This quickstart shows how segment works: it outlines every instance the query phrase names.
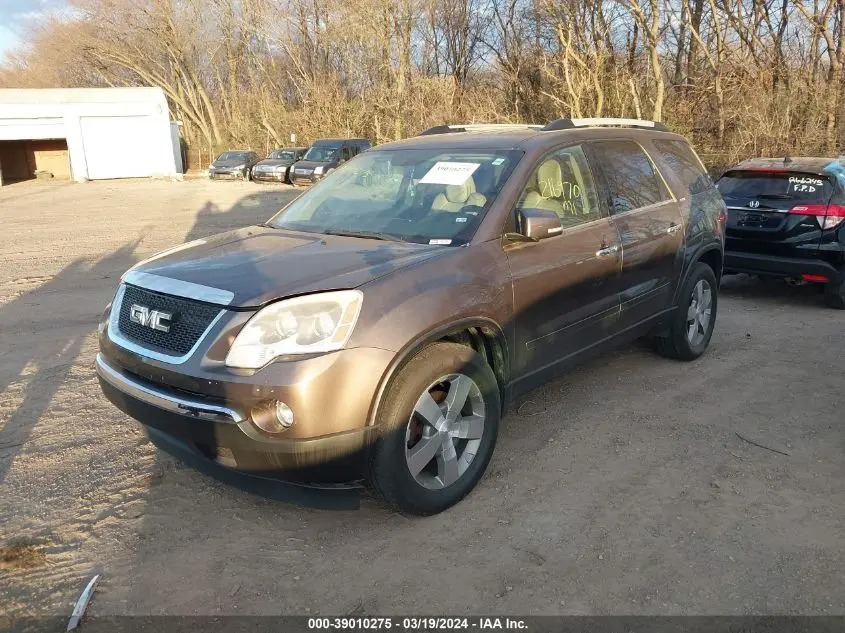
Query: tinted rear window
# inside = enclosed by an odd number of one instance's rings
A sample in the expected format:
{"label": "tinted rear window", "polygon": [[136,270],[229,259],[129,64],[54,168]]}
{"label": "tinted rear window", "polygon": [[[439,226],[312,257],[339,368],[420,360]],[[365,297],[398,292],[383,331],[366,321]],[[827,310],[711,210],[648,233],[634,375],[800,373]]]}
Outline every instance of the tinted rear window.
{"label": "tinted rear window", "polygon": [[592,147],[598,160],[605,182],[609,188],[612,201],[612,213],[616,214],[655,204],[671,198],[654,170],[652,163],[639,145],[629,141],[603,141],[593,143]]}
{"label": "tinted rear window", "polygon": [[691,195],[711,189],[712,181],[698,158],[688,143],[678,140],[654,140],[654,146],[658,150],[660,160],[672,170],[689,189]]}
{"label": "tinted rear window", "polygon": [[770,172],[728,171],[717,183],[717,188],[724,198],[758,198],[776,200],[788,200],[804,202],[827,202],[832,194],[832,185],[826,177],[816,174],[793,172],[774,173]]}

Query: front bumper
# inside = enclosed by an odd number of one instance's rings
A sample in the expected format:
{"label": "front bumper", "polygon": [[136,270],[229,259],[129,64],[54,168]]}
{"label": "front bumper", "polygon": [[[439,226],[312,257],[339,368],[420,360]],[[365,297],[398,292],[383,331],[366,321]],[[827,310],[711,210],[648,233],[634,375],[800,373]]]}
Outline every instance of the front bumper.
{"label": "front bumper", "polygon": [[223,171],[209,171],[209,179],[214,180],[221,179],[234,180],[238,180],[244,178],[245,176],[244,170],[240,169],[239,170]]}
{"label": "front bumper", "polygon": [[762,254],[733,251],[726,251],[724,258],[724,272],[746,273],[785,277],[799,277],[803,274],[821,275],[833,282],[839,281],[842,277],[842,271],[829,262],[819,259],[782,257]]}
{"label": "front bumper", "polygon": [[313,173],[304,174],[298,173],[291,169],[290,178],[291,183],[295,185],[306,185],[304,186],[312,185],[321,179],[323,175],[316,175]]}
{"label": "front bumper", "polygon": [[[95,364],[101,387],[107,398],[122,411],[145,425],[150,439],[159,446],[207,472],[211,469],[229,482],[233,477],[244,481],[237,485],[244,488],[250,479],[263,480],[266,488],[269,481],[294,483],[294,497],[301,496],[304,487],[320,492],[337,491],[339,487],[357,488],[365,473],[368,451],[378,432],[377,427],[366,426],[315,437],[266,437],[250,421],[250,400],[233,401],[188,392],[140,377],[100,352]],[[300,410],[307,418],[320,408],[328,411],[327,403],[313,402],[311,410]],[[285,388],[274,388],[276,398],[286,401]],[[319,394],[323,393],[318,375],[311,386]],[[267,397],[261,386],[253,389],[262,397]],[[288,498],[296,503],[302,500]]]}
{"label": "front bumper", "polygon": [[252,175],[253,181],[268,182],[274,182],[283,183],[287,181],[287,171],[275,172],[267,172],[253,171]]}

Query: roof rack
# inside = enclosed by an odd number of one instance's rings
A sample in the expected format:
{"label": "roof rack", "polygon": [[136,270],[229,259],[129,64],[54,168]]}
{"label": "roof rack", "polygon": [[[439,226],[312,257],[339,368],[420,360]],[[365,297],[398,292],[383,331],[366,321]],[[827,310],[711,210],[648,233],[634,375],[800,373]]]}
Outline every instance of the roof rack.
{"label": "roof rack", "polygon": [[616,118],[563,118],[552,121],[542,128],[542,131],[549,131],[573,129],[583,127],[601,127],[606,126],[647,128],[659,131],[668,131],[668,129],[663,123],[653,121],[636,119]]}
{"label": "roof rack", "polygon": [[484,123],[476,124],[463,124],[441,125],[432,127],[425,130],[417,135],[422,136],[438,134],[468,132],[485,132],[534,129],[537,130],[543,129],[541,125],[524,124],[488,124]]}

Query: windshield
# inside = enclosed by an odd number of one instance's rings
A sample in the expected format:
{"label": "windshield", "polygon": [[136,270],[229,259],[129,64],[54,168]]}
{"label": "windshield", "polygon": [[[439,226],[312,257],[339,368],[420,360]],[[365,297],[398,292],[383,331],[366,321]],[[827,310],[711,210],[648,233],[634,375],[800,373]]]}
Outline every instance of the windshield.
{"label": "windshield", "polygon": [[294,160],[295,156],[294,152],[290,150],[276,150],[271,153],[268,157],[269,159],[284,160]]}
{"label": "windshield", "polygon": [[248,152],[227,151],[220,155],[217,159],[219,161],[244,160],[248,159]]}
{"label": "windshield", "polygon": [[335,154],[339,150],[339,146],[330,146],[316,145],[311,147],[303,159],[318,162],[328,162],[332,160]]}
{"label": "windshield", "polygon": [[827,202],[833,191],[830,183],[825,177],[815,174],[792,172],[771,172],[733,171],[725,174],[717,183],[717,188],[724,198],[758,198],[774,200],[785,200],[803,202]]}
{"label": "windshield", "polygon": [[318,233],[362,233],[366,236],[428,244],[461,245],[470,240],[522,153],[516,150],[492,151],[488,152],[434,149],[401,149],[364,152],[334,171],[271,219],[269,224],[278,228]]}

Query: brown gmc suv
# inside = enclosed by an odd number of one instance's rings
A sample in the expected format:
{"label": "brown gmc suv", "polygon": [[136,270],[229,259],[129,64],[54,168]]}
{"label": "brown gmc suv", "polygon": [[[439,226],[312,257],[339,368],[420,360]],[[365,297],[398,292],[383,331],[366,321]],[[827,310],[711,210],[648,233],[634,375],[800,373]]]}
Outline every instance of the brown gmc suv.
{"label": "brown gmc suv", "polygon": [[363,483],[403,511],[420,515],[439,512],[461,500],[480,480],[494,450],[501,417],[514,397],[577,362],[640,336],[652,336],[659,354],[683,360],[695,359],[705,351],[713,331],[723,257],[725,206],[688,142],[657,124],[639,120],[560,120],[542,127],[473,125],[431,128],[417,137],[364,151],[308,190],[266,223],[182,245],[138,264],[125,273],[101,324],[96,366],[104,393],[119,408],[145,425],[151,439],[159,446],[235,484],[244,484],[269,495],[317,505],[353,504]]}

